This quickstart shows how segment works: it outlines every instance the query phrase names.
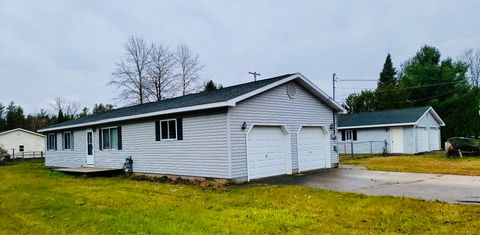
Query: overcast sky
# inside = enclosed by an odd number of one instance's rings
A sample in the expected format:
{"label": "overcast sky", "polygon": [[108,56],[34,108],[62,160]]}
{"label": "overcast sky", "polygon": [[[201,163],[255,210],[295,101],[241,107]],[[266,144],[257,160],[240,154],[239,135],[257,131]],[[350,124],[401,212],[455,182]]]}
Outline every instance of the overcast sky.
{"label": "overcast sky", "polygon": [[[28,113],[47,108],[56,96],[90,107],[95,103],[115,103],[115,88],[107,85],[114,67],[114,61],[124,54],[123,45],[130,35],[143,36],[146,40],[173,47],[180,43],[185,43],[200,56],[200,60],[205,66],[203,73],[204,79],[211,79],[226,86],[251,81],[248,71],[261,72],[261,78],[295,72],[300,72],[329,94],[332,93],[331,75],[335,72],[342,79],[377,79],[387,53],[391,53],[396,67],[413,55],[424,43],[438,47],[444,56],[456,57],[467,48],[480,48],[480,1],[282,1],[113,1],[39,1],[1,0],[0,5],[0,102],[5,103],[12,101],[24,107]],[[356,83],[340,82],[337,96],[341,101],[344,96],[358,88],[375,86],[375,82],[364,82]]]}

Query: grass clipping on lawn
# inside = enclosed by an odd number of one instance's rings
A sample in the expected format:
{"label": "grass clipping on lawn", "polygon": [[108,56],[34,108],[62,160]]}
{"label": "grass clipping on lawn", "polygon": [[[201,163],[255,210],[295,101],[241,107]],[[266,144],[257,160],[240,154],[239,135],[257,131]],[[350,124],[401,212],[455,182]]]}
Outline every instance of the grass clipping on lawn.
{"label": "grass clipping on lawn", "polygon": [[480,157],[449,158],[445,158],[443,154],[427,154],[423,155],[415,155],[393,156],[377,156],[373,157],[366,155],[354,155],[354,157],[346,156],[341,156],[341,164],[350,165],[359,165],[367,167],[370,170],[409,172],[425,173],[446,174],[467,175],[480,176]]}
{"label": "grass clipping on lawn", "polygon": [[125,177],[103,178],[77,178],[51,173],[39,164],[19,164],[19,165],[0,167],[0,233],[73,234],[161,233],[165,234],[180,233],[208,234],[229,233],[239,234],[252,233],[259,234],[298,233],[302,234],[323,233],[348,233],[352,234],[379,233],[425,233],[436,234],[440,233],[471,234],[478,232],[480,225],[480,206],[455,205],[438,202],[389,197],[372,197],[359,194],[343,193],[293,186],[254,186],[248,185],[215,189],[186,185],[131,180]]}

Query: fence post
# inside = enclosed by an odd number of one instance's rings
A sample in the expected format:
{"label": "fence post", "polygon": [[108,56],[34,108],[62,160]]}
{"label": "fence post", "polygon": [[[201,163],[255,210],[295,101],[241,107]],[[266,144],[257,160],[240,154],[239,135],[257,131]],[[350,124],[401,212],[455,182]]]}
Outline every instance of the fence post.
{"label": "fence post", "polygon": [[39,153],[41,154],[41,158],[43,158],[43,150]]}
{"label": "fence post", "polygon": [[351,157],[353,158],[354,153],[353,146],[353,141],[351,141]]}
{"label": "fence post", "polygon": [[15,157],[15,149],[12,149],[12,161]]}

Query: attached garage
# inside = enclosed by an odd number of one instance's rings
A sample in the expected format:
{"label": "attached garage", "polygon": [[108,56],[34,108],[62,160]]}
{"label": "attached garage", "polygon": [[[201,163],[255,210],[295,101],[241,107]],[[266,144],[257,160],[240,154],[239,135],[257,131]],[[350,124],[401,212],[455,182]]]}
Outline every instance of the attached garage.
{"label": "attached garage", "polygon": [[418,149],[418,152],[428,152],[429,150],[429,141],[428,128],[424,127],[418,127],[417,130]]}
{"label": "attached garage", "polygon": [[329,154],[330,150],[329,135],[324,127],[309,126],[305,126],[300,129],[297,136],[298,152],[298,167],[299,171],[306,171],[330,167],[330,159]]}
{"label": "attached garage", "polygon": [[248,176],[248,180],[253,179],[292,173],[291,172],[291,160],[289,134],[285,127],[281,126],[253,126],[249,133],[247,135],[247,154]]}

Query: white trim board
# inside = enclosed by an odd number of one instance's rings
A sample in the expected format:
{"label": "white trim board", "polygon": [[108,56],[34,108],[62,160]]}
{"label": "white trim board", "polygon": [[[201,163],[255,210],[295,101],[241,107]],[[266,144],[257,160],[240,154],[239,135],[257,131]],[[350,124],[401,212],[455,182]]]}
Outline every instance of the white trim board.
{"label": "white trim board", "polygon": [[0,133],[0,135],[2,135],[10,133],[17,131],[21,131],[31,134],[36,135],[40,137],[44,137],[44,135],[42,134],[27,130],[20,128],[16,128],[14,129],[13,129],[6,131]]}
{"label": "white trim board", "polygon": [[184,112],[195,111],[214,108],[234,106],[239,102],[278,86],[295,79],[299,79],[298,81],[307,89],[337,112],[346,113],[346,110],[342,106],[332,99],[324,92],[307,79],[301,73],[297,73],[268,85],[234,98],[226,101],[193,106],[177,108],[141,114],[119,117],[100,120],[98,121],[88,122],[77,124],[63,126],[40,129],[39,132],[44,132],[67,129],[115,122],[163,115]]}
{"label": "white trim board", "polygon": [[356,129],[369,128],[386,127],[406,126],[416,125],[417,122],[412,122],[408,123],[403,123],[385,124],[367,125],[354,126],[350,126],[338,127],[337,129],[341,130],[346,129]]}

